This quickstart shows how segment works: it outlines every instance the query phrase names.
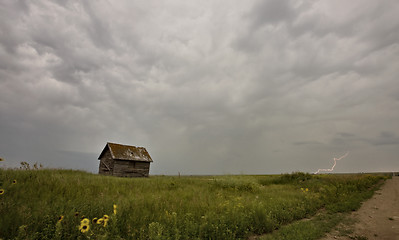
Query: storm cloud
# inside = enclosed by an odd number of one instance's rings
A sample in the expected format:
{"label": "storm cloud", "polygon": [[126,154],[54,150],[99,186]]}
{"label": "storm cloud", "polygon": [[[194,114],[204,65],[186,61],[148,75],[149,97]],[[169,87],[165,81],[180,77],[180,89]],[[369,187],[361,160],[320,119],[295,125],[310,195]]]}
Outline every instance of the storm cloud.
{"label": "storm cloud", "polygon": [[17,167],[20,161],[37,162],[49,167],[81,169],[96,173],[98,166],[97,158],[107,141],[146,147],[154,161],[151,167],[151,174],[256,174],[301,171],[313,172],[320,168],[330,167],[333,157],[338,157],[349,151],[349,156],[337,164],[336,172],[399,171],[399,84],[399,6],[396,1],[252,1],[155,1],[15,1],[7,0],[0,3],[0,157],[5,158],[4,167]]}

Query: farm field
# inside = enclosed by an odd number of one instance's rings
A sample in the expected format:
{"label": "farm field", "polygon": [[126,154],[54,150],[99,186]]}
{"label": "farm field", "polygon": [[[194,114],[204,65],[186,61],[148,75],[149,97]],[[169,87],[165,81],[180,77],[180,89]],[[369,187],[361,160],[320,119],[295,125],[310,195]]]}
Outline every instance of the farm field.
{"label": "farm field", "polygon": [[344,213],[358,209],[364,200],[370,198],[386,177],[381,175],[354,174],[350,175],[313,175],[302,173],[254,176],[248,175],[216,176],[152,176],[148,178],[120,178],[105,176],[70,170],[8,170],[0,169],[0,238],[5,239],[249,239],[320,239],[342,220]]}

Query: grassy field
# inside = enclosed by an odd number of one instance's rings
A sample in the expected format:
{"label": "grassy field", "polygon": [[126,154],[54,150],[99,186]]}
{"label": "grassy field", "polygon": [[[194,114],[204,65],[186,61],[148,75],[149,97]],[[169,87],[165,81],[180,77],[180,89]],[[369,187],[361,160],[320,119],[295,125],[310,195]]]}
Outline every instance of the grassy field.
{"label": "grassy field", "polygon": [[[65,170],[0,170],[0,238],[7,239],[244,239],[258,235],[262,239],[316,239],[322,236],[339,222],[343,213],[358,209],[363,200],[371,197],[383,176],[373,175],[313,175],[298,173],[268,176],[222,176],[188,177],[154,176],[145,179],[117,178],[97,175],[79,171]],[[308,217],[309,221],[297,221]]]}

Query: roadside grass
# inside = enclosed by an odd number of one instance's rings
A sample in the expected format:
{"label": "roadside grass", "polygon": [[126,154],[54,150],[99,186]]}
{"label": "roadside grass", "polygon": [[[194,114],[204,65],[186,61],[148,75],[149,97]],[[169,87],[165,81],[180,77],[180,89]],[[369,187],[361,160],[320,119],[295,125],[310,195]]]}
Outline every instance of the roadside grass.
{"label": "roadside grass", "polygon": [[[283,226],[278,230],[261,236],[256,239],[263,240],[280,240],[301,239],[305,240],[318,239],[324,236],[340,223],[346,223],[350,224],[351,220],[347,217],[349,213],[358,209],[363,201],[371,198],[374,193],[382,184],[382,182],[376,182],[374,178],[377,176],[365,175],[318,175],[317,178],[328,183],[330,189],[328,190],[320,186],[320,183],[316,183],[312,187],[319,186],[320,192],[328,192],[328,194],[323,197],[326,204],[324,208],[316,215],[310,219],[300,220],[287,225]],[[340,230],[340,235],[347,235],[351,232],[343,232],[346,230]],[[382,179],[386,179],[386,177],[378,176]]]}
{"label": "roadside grass", "polygon": [[341,221],[345,218],[342,214],[333,214],[335,215],[327,214],[322,214],[320,215],[308,220],[301,220],[296,222],[289,225],[283,226],[279,230],[274,232],[273,234],[269,234],[261,237],[258,239],[262,240],[287,239],[287,240],[294,239],[311,240],[309,239],[318,239],[324,236],[326,232],[328,232]]}
{"label": "roadside grass", "polygon": [[[362,201],[373,194],[373,187],[384,177],[367,175],[312,175],[304,173],[298,173],[268,176],[221,176],[187,177],[155,176],[148,178],[119,178],[69,170],[9,170],[0,169],[0,189],[5,190],[0,196],[0,238],[7,239],[244,239],[250,236],[275,232],[276,236],[270,235],[265,239],[317,239],[319,232],[305,238],[312,228],[325,232],[341,220],[340,213],[357,209]],[[323,208],[329,214],[312,217]],[[302,238],[282,238],[278,236],[305,236]],[[305,218],[311,218],[307,221],[296,221]],[[95,218],[103,221],[95,223]],[[86,217],[89,222],[86,226]]]}

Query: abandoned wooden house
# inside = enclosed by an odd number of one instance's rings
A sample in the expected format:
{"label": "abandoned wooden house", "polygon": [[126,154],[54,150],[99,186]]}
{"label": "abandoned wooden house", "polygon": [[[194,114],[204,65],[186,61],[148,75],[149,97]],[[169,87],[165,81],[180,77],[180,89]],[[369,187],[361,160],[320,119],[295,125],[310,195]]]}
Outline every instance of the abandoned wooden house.
{"label": "abandoned wooden house", "polygon": [[107,143],[100,155],[98,159],[100,160],[99,167],[99,174],[116,176],[121,177],[148,177],[149,173],[150,163],[153,161],[146,149],[143,147],[138,147],[113,143]]}

